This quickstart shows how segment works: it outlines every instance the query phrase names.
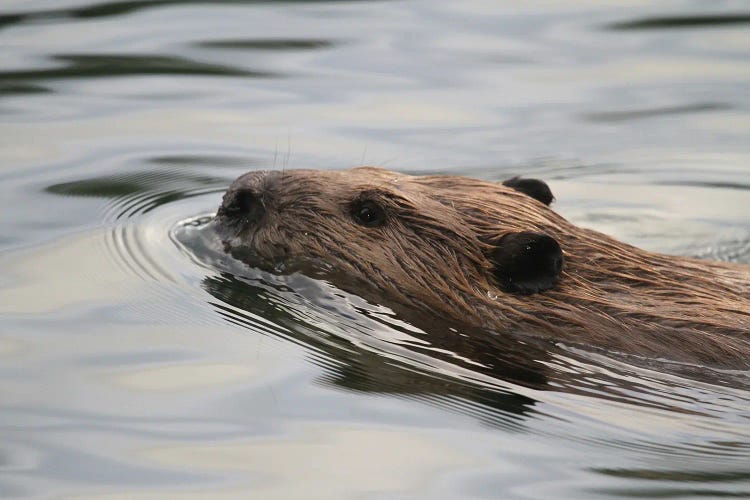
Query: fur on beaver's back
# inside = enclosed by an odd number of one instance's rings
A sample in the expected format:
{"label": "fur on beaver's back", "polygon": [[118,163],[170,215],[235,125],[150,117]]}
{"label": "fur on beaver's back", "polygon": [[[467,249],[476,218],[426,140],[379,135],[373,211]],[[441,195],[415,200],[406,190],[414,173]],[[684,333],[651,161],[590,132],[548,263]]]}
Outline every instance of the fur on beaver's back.
{"label": "fur on beaver's back", "polygon": [[636,355],[733,368],[750,368],[750,266],[659,254],[633,247],[596,231],[575,226],[549,208],[552,197],[545,182],[514,177],[503,184],[456,176],[411,176],[369,166],[345,171],[292,170],[251,172],[238,178],[228,189],[215,219],[227,251],[253,265],[283,262],[309,262],[331,271],[332,282],[340,287],[401,310],[407,308],[502,332],[520,332],[566,343],[589,346]]}

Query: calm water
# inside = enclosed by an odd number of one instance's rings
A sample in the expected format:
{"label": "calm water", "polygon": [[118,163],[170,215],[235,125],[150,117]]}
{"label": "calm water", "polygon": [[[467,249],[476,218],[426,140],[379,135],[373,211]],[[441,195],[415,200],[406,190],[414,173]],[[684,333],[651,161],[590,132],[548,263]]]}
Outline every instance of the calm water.
{"label": "calm water", "polygon": [[500,180],[519,173],[548,180],[566,218],[654,250],[750,263],[750,11],[746,2],[524,2],[523,6],[484,1],[369,1],[353,2],[4,0],[0,5],[0,476],[0,497],[110,497],[146,498],[210,496],[273,498],[553,498],[750,496],[750,373],[679,375],[561,346],[545,345],[506,345],[489,364],[472,355],[490,351],[481,335],[427,335],[378,306],[301,276],[272,276],[244,267],[214,251],[201,229],[231,180],[250,168],[343,168],[365,163],[415,173],[451,172]]}

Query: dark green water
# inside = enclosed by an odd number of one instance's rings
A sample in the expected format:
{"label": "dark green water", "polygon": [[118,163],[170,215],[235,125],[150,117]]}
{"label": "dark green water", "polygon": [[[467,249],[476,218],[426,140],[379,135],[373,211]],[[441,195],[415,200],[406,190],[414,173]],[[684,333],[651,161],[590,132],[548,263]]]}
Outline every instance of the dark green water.
{"label": "dark green water", "polygon": [[0,4],[0,426],[0,497],[253,498],[658,498],[750,496],[750,373],[679,376],[560,346],[545,345],[507,346],[489,368],[468,355],[492,349],[480,337],[430,336],[393,316],[391,311],[302,276],[270,276],[217,255],[197,234],[232,179],[253,168],[342,168],[368,163],[411,173],[457,173],[498,180],[519,174],[547,179],[557,197],[556,210],[576,222],[653,250],[750,263],[750,9],[746,2],[610,2],[358,1],[354,2],[6,0]]}

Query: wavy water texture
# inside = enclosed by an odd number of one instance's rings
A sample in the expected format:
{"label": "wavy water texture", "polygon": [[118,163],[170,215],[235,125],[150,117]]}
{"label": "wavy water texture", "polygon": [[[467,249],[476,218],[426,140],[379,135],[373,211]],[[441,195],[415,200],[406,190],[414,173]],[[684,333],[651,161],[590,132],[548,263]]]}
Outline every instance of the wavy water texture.
{"label": "wavy water texture", "polygon": [[732,14],[718,13],[713,14],[670,16],[644,18],[614,23],[607,26],[608,29],[617,30],[656,30],[673,29],[710,28],[735,25],[750,24],[750,13],[738,13]]}
{"label": "wavy water texture", "polygon": [[[25,12],[21,11],[13,12],[0,15],[0,27],[32,22],[52,22],[70,19],[93,19],[132,14],[143,10],[174,5],[187,5],[192,4],[203,5],[207,4],[206,0],[137,0],[133,1],[97,2],[92,5],[57,9],[43,9]],[[248,5],[270,3],[276,3],[271,0],[219,0],[210,3],[233,5],[232,4]],[[328,2],[332,0],[283,0],[283,3],[302,3]]]}
{"label": "wavy water texture", "polygon": [[[389,310],[371,304],[322,282],[299,275],[281,276],[250,269],[223,253],[211,229],[210,217],[184,223],[176,229],[175,239],[191,257],[208,269],[221,270],[221,275],[204,279],[203,287],[221,303],[213,303],[220,315],[233,324],[250,329],[259,329],[257,318],[266,318],[283,327],[276,335],[308,347],[313,360],[327,372],[323,379],[328,383],[365,392],[388,393],[424,400],[473,415],[483,415],[482,421],[507,427],[506,417],[514,415],[527,416],[537,412],[535,405],[546,400],[545,391],[561,391],[579,396],[599,398],[632,407],[692,416],[696,420],[688,425],[702,426],[722,415],[728,408],[714,405],[695,392],[697,380],[661,375],[670,366],[658,364],[646,369],[579,351],[572,351],[544,342],[537,344],[531,338],[500,338],[491,332],[457,330],[450,326],[444,334],[439,327],[424,332],[401,322]],[[693,374],[728,386],[725,390],[709,384],[705,386],[712,399],[725,391],[735,410],[742,412],[749,399],[744,390],[730,388],[747,386],[747,374],[718,373],[698,368]],[[670,447],[669,452],[693,456],[692,445],[686,444],[684,448]],[[718,445],[714,449],[718,455],[735,453],[737,448]],[[744,437],[743,429],[727,422],[726,431]],[[494,365],[482,364],[481,357],[493,359]],[[273,334],[266,323],[259,330]],[[655,443],[641,443],[648,446],[658,450]]]}
{"label": "wavy water texture", "polygon": [[226,255],[210,223],[228,183],[249,169],[345,168],[367,163],[416,174],[462,174],[498,181],[517,175],[548,180],[556,199],[553,208],[568,219],[651,250],[750,263],[748,136],[750,121],[747,8],[735,0],[698,8],[684,3],[415,1],[6,0],[0,11],[0,316],[0,497],[467,498],[738,497],[750,494],[750,374],[642,359],[441,322],[410,322],[384,305],[338,289],[318,272],[281,266],[273,272],[248,267]]}

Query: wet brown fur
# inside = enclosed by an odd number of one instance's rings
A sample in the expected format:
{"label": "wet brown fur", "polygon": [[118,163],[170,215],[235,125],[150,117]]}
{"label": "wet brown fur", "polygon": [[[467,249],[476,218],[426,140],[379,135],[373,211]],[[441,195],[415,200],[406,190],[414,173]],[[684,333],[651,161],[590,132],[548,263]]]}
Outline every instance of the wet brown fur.
{"label": "wet brown fur", "polygon": [[[252,189],[259,193],[266,211],[258,224],[248,225],[229,220],[220,208],[216,221],[223,227],[226,247],[233,253],[275,262],[301,260],[326,263],[340,274],[376,288],[385,304],[399,304],[498,332],[521,332],[569,344],[590,346],[635,355],[732,368],[750,367],[750,266],[663,255],[642,250],[595,231],[577,227],[537,200],[498,183],[453,176],[412,176],[364,166],[346,171],[291,170],[283,173],[251,172],[241,177],[228,189],[225,200],[241,189]],[[564,252],[565,266],[559,283],[553,290],[525,296],[506,293],[497,288],[489,255],[493,245],[506,233],[521,231],[543,232],[557,239]],[[348,208],[360,196],[378,200],[386,208],[387,222],[383,227],[365,228],[354,221]]]}

